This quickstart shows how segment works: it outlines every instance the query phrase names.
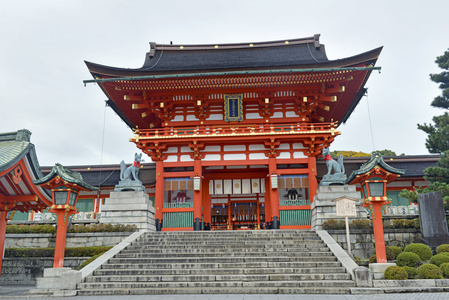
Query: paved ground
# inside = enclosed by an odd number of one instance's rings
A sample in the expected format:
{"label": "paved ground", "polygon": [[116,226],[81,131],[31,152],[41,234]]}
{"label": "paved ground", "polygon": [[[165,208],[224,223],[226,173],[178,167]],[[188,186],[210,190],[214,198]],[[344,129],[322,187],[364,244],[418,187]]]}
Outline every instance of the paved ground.
{"label": "paved ground", "polygon": [[96,300],[144,300],[231,300],[375,300],[379,299],[384,300],[413,300],[417,299],[434,300],[449,300],[449,293],[440,293],[388,294],[366,295],[248,295],[236,294],[214,295],[147,295],[101,296],[55,297],[45,297],[25,295],[28,290],[34,288],[34,286],[0,286],[0,299],[31,299],[36,300],[40,299],[47,300]]}

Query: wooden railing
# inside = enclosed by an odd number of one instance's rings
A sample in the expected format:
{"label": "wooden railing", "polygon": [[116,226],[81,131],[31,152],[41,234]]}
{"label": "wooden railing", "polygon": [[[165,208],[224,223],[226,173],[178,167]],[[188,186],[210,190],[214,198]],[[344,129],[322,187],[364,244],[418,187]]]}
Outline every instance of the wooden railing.
{"label": "wooden railing", "polygon": [[298,226],[311,225],[311,211],[310,209],[306,209],[304,210],[280,210],[280,219],[281,225],[286,226]]}
{"label": "wooden railing", "polygon": [[310,200],[306,199],[299,199],[297,200],[279,200],[279,205],[282,206],[293,206],[306,205],[310,205]]}
{"label": "wooden railing", "polygon": [[335,125],[334,123],[327,123],[311,124],[305,123],[301,124],[296,124],[275,125],[273,124],[247,125],[232,125],[226,126],[222,125],[214,126],[178,127],[169,127],[154,129],[135,130],[135,139],[147,139],[170,138],[201,137],[224,136],[232,136],[259,135],[282,134],[298,134],[325,133],[336,132]]}
{"label": "wooden railing", "polygon": [[193,208],[193,202],[182,202],[178,203],[165,203],[163,204],[163,208]]}

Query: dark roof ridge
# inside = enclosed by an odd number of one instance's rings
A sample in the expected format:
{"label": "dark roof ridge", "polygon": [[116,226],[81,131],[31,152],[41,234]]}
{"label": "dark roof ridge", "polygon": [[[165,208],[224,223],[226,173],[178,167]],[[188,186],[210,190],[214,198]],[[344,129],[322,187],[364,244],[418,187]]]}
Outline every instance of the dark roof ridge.
{"label": "dark roof ridge", "polygon": [[265,47],[276,47],[286,45],[290,45],[307,44],[314,43],[315,48],[319,48],[321,45],[319,41],[320,34],[316,34],[310,37],[290,39],[270,41],[256,42],[229,43],[207,44],[159,44],[150,42],[151,49],[167,51],[180,50],[210,50],[219,48],[222,49],[235,49]]}

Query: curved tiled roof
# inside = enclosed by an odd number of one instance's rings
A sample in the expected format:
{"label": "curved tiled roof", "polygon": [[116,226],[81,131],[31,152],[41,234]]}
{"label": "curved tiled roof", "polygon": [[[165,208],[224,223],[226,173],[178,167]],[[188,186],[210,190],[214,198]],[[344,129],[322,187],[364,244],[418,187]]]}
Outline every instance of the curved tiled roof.
{"label": "curved tiled roof", "polygon": [[154,75],[160,74],[217,71],[259,70],[302,68],[348,67],[374,57],[373,65],[381,50],[381,47],[359,55],[348,58],[331,61],[327,58],[324,45],[319,43],[319,34],[311,37],[289,40],[253,43],[196,45],[162,45],[150,42],[151,47],[145,58],[145,62],[141,68],[133,69],[112,67],[85,61],[88,68],[94,77],[104,77]]}
{"label": "curved tiled roof", "polygon": [[73,171],[65,167],[58,163],[52,168],[50,173],[43,177],[39,179],[33,181],[34,184],[39,185],[44,184],[49,181],[56,176],[60,176],[63,180],[73,184],[75,184],[87,190],[92,190],[90,191],[98,190],[98,188],[91,185],[84,181],[81,174],[78,172]]}

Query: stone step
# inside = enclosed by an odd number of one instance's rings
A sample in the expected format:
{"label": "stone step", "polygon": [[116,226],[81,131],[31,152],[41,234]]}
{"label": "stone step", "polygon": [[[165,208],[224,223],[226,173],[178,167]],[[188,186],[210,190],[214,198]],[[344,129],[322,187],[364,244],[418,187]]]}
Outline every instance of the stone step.
{"label": "stone step", "polygon": [[[226,257],[239,257],[243,256],[247,257],[254,256],[261,256],[268,257],[279,256],[279,252],[273,252],[262,253],[260,252],[239,252],[231,253],[233,252],[225,253],[122,253],[115,256],[115,258],[178,258],[182,257],[187,258],[205,258],[209,257],[213,258]],[[333,256],[333,253],[329,252],[283,252],[282,255],[288,257],[305,257],[316,256],[314,257],[323,256]]]}
{"label": "stone step", "polygon": [[[239,287],[252,287],[256,288],[261,287],[265,288],[268,287],[349,287],[354,287],[355,285],[354,281],[348,280],[313,280],[291,281],[277,281],[263,280],[259,281],[255,280],[241,281],[202,281],[182,281],[176,282],[172,281],[168,282],[121,282],[123,281],[115,282],[86,282],[78,284],[78,288],[83,289],[129,289],[152,288],[168,288],[205,287],[230,287],[234,288]],[[258,276],[261,278],[265,278],[267,276]]]}
{"label": "stone step", "polygon": [[89,296],[112,295],[172,295],[179,294],[177,295],[190,294],[216,294],[214,295],[223,294],[350,294],[350,288],[330,287],[296,288],[298,287],[292,288],[287,287],[283,288],[271,287],[263,288],[265,287],[249,288],[251,287],[223,288],[218,287],[214,288],[160,288],[150,289],[146,288],[138,289],[109,289],[105,290],[97,289],[86,289],[77,291],[79,296]]}
{"label": "stone step", "polygon": [[232,268],[304,268],[329,267],[327,268],[336,267],[341,267],[341,263],[335,260],[326,262],[321,261],[301,262],[263,262],[259,261],[253,262],[243,262],[237,263],[233,262],[229,263],[160,263],[135,264],[131,265],[127,263],[117,264],[111,264],[109,263],[102,265],[102,269],[149,269],[153,268],[168,269],[200,269],[198,268],[207,269]]}
{"label": "stone step", "polygon": [[109,260],[110,264],[118,263],[129,264],[127,265],[136,264],[167,263],[222,263],[229,262],[227,263],[236,262],[258,262],[262,261],[271,262],[282,262],[323,261],[336,261],[336,258],[333,256],[316,255],[314,256],[305,256],[301,257],[293,256],[294,257],[286,256],[266,256],[244,257],[239,256],[233,257],[170,257],[158,258],[154,257],[150,258],[113,258]]}
{"label": "stone step", "polygon": [[203,268],[199,269],[149,269],[101,269],[94,271],[94,276],[125,276],[148,275],[199,275],[210,274],[212,271],[215,275],[219,274],[223,275],[228,274],[341,274],[346,272],[345,268],[341,267],[332,267],[320,268],[315,268],[230,268],[206,269]]}
{"label": "stone step", "polygon": [[[115,258],[184,258],[209,258],[232,257],[250,257],[254,256],[267,257],[278,257],[280,252],[270,252],[266,253],[254,252],[255,253],[247,252],[237,252],[235,253],[123,253],[115,256]],[[333,256],[333,252],[283,252],[281,256],[290,257],[294,257],[298,258],[305,257],[311,257]]]}
{"label": "stone step", "polygon": [[350,274],[333,274],[327,273],[329,274],[230,274],[232,275],[226,274],[191,275],[140,275],[96,276],[90,276],[86,278],[86,282],[161,282],[165,283],[166,282],[174,283],[179,282],[208,282],[213,281],[222,282],[243,281],[241,282],[258,281],[271,281],[269,282],[280,281],[284,282],[288,281],[297,284],[293,281],[335,280],[350,280]]}
{"label": "stone step", "polygon": [[186,242],[181,244],[134,244],[127,247],[127,249],[132,250],[147,249],[151,250],[152,249],[156,250],[165,249],[222,249],[257,248],[255,249],[264,248],[283,248],[285,247],[303,249],[311,249],[315,248],[326,247],[324,243],[296,244],[272,244],[262,243],[256,244],[252,243],[235,243],[231,244],[221,243],[211,244],[213,243],[193,244]]}
{"label": "stone step", "polygon": [[326,252],[331,251],[326,247],[307,248],[303,247],[291,247],[290,245],[286,247],[275,247],[273,248],[265,246],[266,247],[249,247],[227,248],[214,248],[210,247],[206,248],[189,248],[191,247],[160,249],[162,248],[150,248],[152,249],[135,247],[126,249],[121,252],[124,253],[220,253],[249,252],[308,252],[312,251],[321,252]]}

